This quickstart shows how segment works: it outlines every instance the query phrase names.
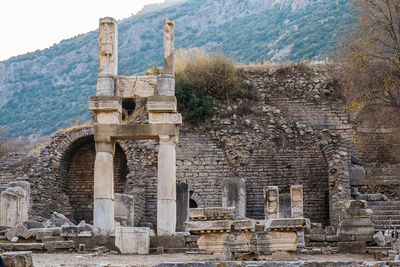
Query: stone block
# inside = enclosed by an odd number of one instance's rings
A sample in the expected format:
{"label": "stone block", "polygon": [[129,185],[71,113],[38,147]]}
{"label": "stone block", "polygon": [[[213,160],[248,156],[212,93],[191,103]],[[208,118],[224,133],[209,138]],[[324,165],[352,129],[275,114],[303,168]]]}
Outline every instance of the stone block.
{"label": "stone block", "polygon": [[227,248],[227,244],[229,233],[210,233],[208,234],[203,234],[198,236],[197,244],[198,244],[200,250],[203,250],[215,253],[221,253],[225,252]]}
{"label": "stone block", "polygon": [[235,218],[244,218],[246,215],[246,189],[245,180],[242,178],[235,179],[231,178],[227,178],[222,181],[222,207],[235,207]]}
{"label": "stone block", "polygon": [[176,220],[176,231],[178,232],[185,231],[185,229],[184,222],[188,220],[189,218],[189,187],[187,182],[185,181],[177,181],[176,186],[176,203],[177,207]]}
{"label": "stone block", "polygon": [[378,232],[377,233],[373,235],[373,239],[379,247],[385,247],[386,245],[386,241],[382,232],[380,231]]}
{"label": "stone block", "polygon": [[170,124],[181,125],[182,123],[182,115],[179,113],[161,113],[157,112],[157,113],[150,112],[149,115],[149,123],[152,124]]}
{"label": "stone block", "polygon": [[0,255],[6,267],[33,267],[32,252],[30,251],[25,251],[21,252],[6,252]]}
{"label": "stone block", "polygon": [[216,221],[189,221],[185,223],[186,230],[194,233],[212,231],[230,231],[231,229],[231,223],[233,222],[226,220],[218,220]]}
{"label": "stone block", "polygon": [[226,251],[229,252],[235,252],[233,253],[242,252],[250,252],[250,241],[252,238],[252,233],[250,232],[231,232],[227,238],[227,244]]}
{"label": "stone block", "polygon": [[338,242],[339,240],[339,235],[326,235],[326,241],[331,242]]}
{"label": "stone block", "polygon": [[5,236],[6,236],[8,240],[10,240],[14,237],[21,237],[25,239],[27,239],[31,237],[32,235],[26,227],[21,223],[18,224],[7,231]]}
{"label": "stone block", "polygon": [[276,231],[303,231],[309,228],[309,223],[310,225],[309,219],[299,218],[284,218],[280,219],[271,219],[266,221],[265,228],[266,231],[271,231],[269,230]]}
{"label": "stone block", "polygon": [[366,243],[362,241],[356,241],[352,242],[338,242],[338,247],[340,252],[345,253],[357,253],[361,254],[366,252]]}
{"label": "stone block", "polygon": [[117,96],[125,98],[140,97],[150,97],[154,96],[156,90],[157,82],[157,76],[151,75],[145,76],[137,76],[133,77],[127,76],[117,76],[115,85],[116,89],[115,91]]}
{"label": "stone block", "polygon": [[325,227],[325,234],[328,235],[335,235],[336,233],[335,228],[332,226],[329,226]]}
{"label": "stone block", "polygon": [[13,250],[16,251],[42,251],[44,247],[44,244],[42,243],[15,243],[17,244],[13,244]]}
{"label": "stone block", "polygon": [[297,256],[293,253],[288,252],[284,251],[279,251],[272,253],[271,257],[273,261],[295,261],[297,260]]}
{"label": "stone block", "polygon": [[61,236],[66,237],[73,237],[77,236],[77,235],[79,232],[79,228],[76,226],[65,226],[61,227]]}
{"label": "stone block", "polygon": [[198,220],[204,220],[206,219],[205,212],[204,208],[190,208],[189,211],[189,215],[190,219],[195,221]]}
{"label": "stone block", "polygon": [[366,174],[365,170],[362,166],[358,165],[352,165],[349,167],[350,183],[352,185],[364,185],[366,181],[365,180]]}
{"label": "stone block", "polygon": [[43,243],[50,241],[64,241],[64,238],[60,236],[44,236],[41,240],[43,241],[41,242],[45,242]]}
{"label": "stone block", "polygon": [[297,249],[298,237],[296,232],[285,232],[271,231],[270,233],[269,231],[270,241],[270,251],[296,251]]}
{"label": "stone block", "polygon": [[157,235],[159,236],[170,235],[174,232],[175,232],[176,226],[176,200],[160,200],[160,198],[157,202]]}
{"label": "stone block", "polygon": [[351,200],[350,203],[349,209],[366,209],[368,208],[368,204],[367,201],[363,200]]}
{"label": "stone block", "polygon": [[150,229],[146,227],[116,227],[115,232],[115,246],[119,249],[122,254],[149,254],[150,244]]}
{"label": "stone block", "polygon": [[150,112],[177,112],[177,101],[175,96],[155,96],[151,97],[147,97],[147,110]]}
{"label": "stone block", "polygon": [[232,218],[235,214],[235,207],[206,207],[208,208],[204,208],[205,217],[208,219],[228,218]]}
{"label": "stone block", "polygon": [[51,229],[47,228],[37,228],[39,229],[35,229],[32,231],[35,236],[36,240],[43,240],[44,237],[53,236],[53,233]]}
{"label": "stone block", "polygon": [[73,249],[75,248],[75,244],[73,240],[70,240],[66,241],[48,241],[44,243],[45,249],[49,252],[54,252],[58,250],[62,250]]}
{"label": "stone block", "polygon": [[185,237],[183,236],[155,236],[150,238],[150,248],[155,248],[162,247],[166,249],[171,248],[185,248]]}
{"label": "stone block", "polygon": [[134,225],[134,197],[129,195],[123,194],[115,193],[114,198],[115,196],[114,205],[114,217],[119,216],[126,217],[127,219],[127,226],[133,227]]}
{"label": "stone block", "polygon": [[324,234],[308,234],[308,236],[310,239],[310,241],[319,242],[324,242],[326,240],[325,236],[325,232]]}

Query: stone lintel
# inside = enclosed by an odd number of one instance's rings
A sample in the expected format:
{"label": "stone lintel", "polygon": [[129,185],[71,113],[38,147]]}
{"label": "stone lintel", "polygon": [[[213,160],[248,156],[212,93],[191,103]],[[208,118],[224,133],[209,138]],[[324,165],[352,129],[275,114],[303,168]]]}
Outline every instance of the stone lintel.
{"label": "stone lintel", "polygon": [[119,125],[115,124],[105,125],[99,124],[94,126],[94,136],[95,142],[106,143],[110,143],[114,139],[154,139],[158,140],[160,135],[173,136],[178,136],[178,129],[175,125],[171,124],[165,124],[143,125]]}
{"label": "stone lintel", "polygon": [[230,231],[231,227],[232,221],[226,220],[218,220],[214,221],[191,221],[185,222],[186,231],[194,232],[209,231]]}
{"label": "stone lintel", "polygon": [[109,112],[116,111],[120,113],[122,112],[122,102],[121,98],[114,96],[92,96],[90,97],[89,106],[89,110],[94,113],[105,112]]}
{"label": "stone lintel", "polygon": [[117,96],[125,98],[144,97],[150,97],[155,95],[157,84],[157,76],[151,75],[146,76],[117,76],[115,82],[115,91]]}
{"label": "stone lintel", "polygon": [[177,101],[175,96],[150,96],[152,97],[148,97],[147,104],[147,110],[151,112],[176,112],[177,110]]}
{"label": "stone lintel", "polygon": [[210,207],[206,208],[194,208],[189,210],[189,217],[193,220],[200,220],[219,219],[227,219],[232,218],[235,214],[235,208],[233,207]]}

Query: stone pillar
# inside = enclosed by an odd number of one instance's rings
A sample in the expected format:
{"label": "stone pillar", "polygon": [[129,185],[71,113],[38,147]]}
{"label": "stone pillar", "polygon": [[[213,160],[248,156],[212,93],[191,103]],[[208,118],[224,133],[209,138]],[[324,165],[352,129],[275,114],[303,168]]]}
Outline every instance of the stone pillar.
{"label": "stone pillar", "polygon": [[164,64],[163,73],[157,77],[157,94],[160,96],[175,96],[175,81],[174,72],[175,68],[174,59],[174,23],[172,19],[166,19],[164,22]]}
{"label": "stone pillar", "polygon": [[183,232],[185,231],[185,227],[184,222],[186,222],[189,218],[189,189],[188,185],[186,181],[177,181],[176,186],[176,201],[177,211],[176,228],[176,232]]}
{"label": "stone pillar", "polygon": [[244,218],[246,215],[246,191],[245,180],[241,178],[235,179],[227,178],[222,181],[222,207],[235,207],[235,218]]}
{"label": "stone pillar", "polygon": [[160,135],[158,145],[158,179],[157,202],[157,236],[163,236],[170,235],[175,232],[176,226],[176,156],[175,145],[177,142],[176,137],[172,137],[163,135]]}
{"label": "stone pillar", "polygon": [[303,216],[303,190],[302,185],[293,185],[290,187],[291,203],[291,217],[294,218],[302,218]]}
{"label": "stone pillar", "polygon": [[115,143],[100,143],[96,142],[96,156],[94,168],[94,208],[93,210],[94,214],[93,218],[94,226],[98,227],[104,231],[107,236],[114,231],[115,224],[114,223],[114,162],[113,158],[115,150]]}
{"label": "stone pillar", "polygon": [[264,204],[265,218],[266,220],[279,218],[279,190],[278,186],[268,186],[264,188]]}
{"label": "stone pillar", "polygon": [[118,31],[117,24],[116,20],[112,18],[107,17],[99,19],[99,37],[98,42],[99,52],[98,75],[97,89],[96,96],[114,96],[114,81],[117,74],[118,64]]}

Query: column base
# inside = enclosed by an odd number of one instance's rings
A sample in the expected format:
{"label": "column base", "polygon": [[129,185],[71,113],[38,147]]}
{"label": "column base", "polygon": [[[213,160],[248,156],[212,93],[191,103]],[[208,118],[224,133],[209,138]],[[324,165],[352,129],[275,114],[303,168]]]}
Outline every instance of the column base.
{"label": "column base", "polygon": [[157,236],[168,236],[172,235],[175,231],[176,225],[176,200],[158,200],[157,203]]}
{"label": "column base", "polygon": [[110,235],[115,230],[114,213],[114,201],[110,199],[95,199],[94,202],[94,215],[93,222],[94,226],[100,228],[106,235]]}

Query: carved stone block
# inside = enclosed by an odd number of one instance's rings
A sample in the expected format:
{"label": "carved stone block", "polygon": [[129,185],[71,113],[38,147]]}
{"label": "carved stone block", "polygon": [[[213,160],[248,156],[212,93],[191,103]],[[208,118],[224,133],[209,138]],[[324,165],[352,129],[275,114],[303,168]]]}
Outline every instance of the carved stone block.
{"label": "carved stone block", "polygon": [[182,117],[180,113],[156,113],[150,112],[149,115],[149,123],[152,124],[172,124],[181,125],[182,123]]}
{"label": "carved stone block", "polygon": [[299,218],[303,217],[303,190],[302,185],[293,185],[290,187],[291,203],[291,217],[294,218]]}
{"label": "carved stone block", "polygon": [[264,188],[264,203],[265,219],[272,219],[279,218],[279,190],[277,186],[268,186]]}
{"label": "carved stone block", "polygon": [[116,95],[120,97],[126,98],[141,97],[147,97],[154,96],[157,85],[157,76],[148,75],[150,76],[140,76],[134,77],[122,76],[118,76],[116,80]]}

